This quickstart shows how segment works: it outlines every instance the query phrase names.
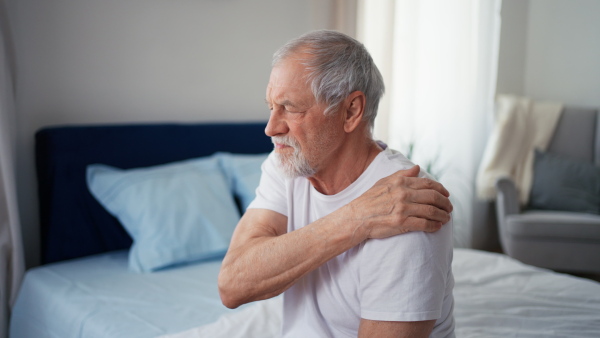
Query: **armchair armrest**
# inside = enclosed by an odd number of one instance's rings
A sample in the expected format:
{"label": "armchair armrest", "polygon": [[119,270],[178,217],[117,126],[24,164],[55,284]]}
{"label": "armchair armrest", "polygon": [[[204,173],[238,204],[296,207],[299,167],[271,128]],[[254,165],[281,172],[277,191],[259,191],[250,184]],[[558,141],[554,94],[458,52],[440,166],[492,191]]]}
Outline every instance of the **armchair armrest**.
{"label": "armchair armrest", "polygon": [[496,182],[497,193],[496,204],[496,208],[498,215],[502,215],[504,216],[512,214],[516,214],[520,212],[519,196],[514,182],[510,178],[506,177],[500,177]]}
{"label": "armchair armrest", "polygon": [[496,201],[496,209],[497,223],[500,240],[503,249],[506,253],[510,252],[510,241],[508,237],[507,230],[508,228],[506,220],[507,216],[520,213],[519,197],[515,183],[509,177],[501,177],[496,182],[496,188],[497,192]]}

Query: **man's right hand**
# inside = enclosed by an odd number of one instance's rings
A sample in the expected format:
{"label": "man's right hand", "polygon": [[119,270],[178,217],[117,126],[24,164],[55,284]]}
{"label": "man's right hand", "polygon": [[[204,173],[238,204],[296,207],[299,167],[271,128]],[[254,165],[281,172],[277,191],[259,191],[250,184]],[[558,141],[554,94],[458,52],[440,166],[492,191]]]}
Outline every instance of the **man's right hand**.
{"label": "man's right hand", "polygon": [[380,180],[370,189],[346,206],[350,208],[352,217],[361,221],[359,230],[363,238],[385,238],[412,231],[418,231],[433,232],[439,230],[443,224],[449,222],[453,208],[449,198],[449,192],[438,182],[427,178],[417,177],[420,170],[419,166],[415,166],[407,170],[402,170]]}

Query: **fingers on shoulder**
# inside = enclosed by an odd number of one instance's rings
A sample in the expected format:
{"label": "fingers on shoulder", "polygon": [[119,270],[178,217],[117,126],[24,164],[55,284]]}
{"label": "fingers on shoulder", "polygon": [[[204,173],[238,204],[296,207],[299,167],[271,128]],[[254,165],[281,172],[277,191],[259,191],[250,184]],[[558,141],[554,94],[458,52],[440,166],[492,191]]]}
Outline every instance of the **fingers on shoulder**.
{"label": "fingers on shoulder", "polygon": [[410,188],[417,189],[430,189],[442,191],[446,191],[442,184],[430,178],[426,177],[420,177],[416,175],[420,172],[415,170],[417,174],[413,175],[408,175],[405,173],[412,171],[412,168],[405,170],[400,170],[389,176],[383,179],[393,180],[393,182],[406,183]]}
{"label": "fingers on shoulder", "polygon": [[420,166],[418,165],[414,165],[414,166],[410,168],[397,171],[395,174],[396,175],[407,177],[415,177],[419,175],[420,171]]}
{"label": "fingers on shoulder", "polygon": [[406,220],[405,226],[411,230],[409,231],[437,232],[436,231],[440,230],[443,224],[442,222],[425,218],[418,217],[414,217],[410,216]]}
{"label": "fingers on shoulder", "polygon": [[426,177],[416,177],[411,180],[411,186],[415,189],[421,189],[434,190],[446,196],[449,196],[447,189],[439,182],[433,179]]}
{"label": "fingers on shoulder", "polygon": [[435,190],[416,190],[412,197],[412,202],[416,203],[423,204],[431,205],[445,211],[447,213],[452,212],[453,208],[452,204],[448,197],[442,194]]}

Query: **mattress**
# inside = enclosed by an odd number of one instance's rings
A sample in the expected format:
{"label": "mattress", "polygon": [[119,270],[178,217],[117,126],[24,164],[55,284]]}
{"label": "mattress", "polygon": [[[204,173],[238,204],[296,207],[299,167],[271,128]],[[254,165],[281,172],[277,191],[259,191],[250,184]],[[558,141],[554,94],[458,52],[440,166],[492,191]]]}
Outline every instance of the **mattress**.
{"label": "mattress", "polygon": [[55,263],[32,269],[27,273],[12,314],[10,332],[10,337],[18,338],[33,337],[40,338],[49,337],[58,338],[79,337],[144,338],[182,331],[200,325],[216,321],[222,314],[236,312],[221,305],[216,282],[221,263],[220,260],[182,266],[146,274],[135,273],[128,270],[127,251],[116,251],[83,258]]}
{"label": "mattress", "polygon": [[[454,313],[456,324],[455,333],[458,338],[553,337],[575,338],[580,337],[600,337],[600,283],[529,266],[501,254],[465,249],[455,249],[453,267],[456,282],[454,291],[455,303]],[[240,312],[222,315],[218,321],[176,334],[166,335],[160,338],[192,338],[205,337],[250,338],[276,338],[280,334],[282,301],[276,298],[254,304]]]}
{"label": "mattress", "polygon": [[[14,308],[10,331],[12,338],[45,337],[67,338],[72,337],[154,337],[164,335],[175,338],[210,337],[242,338],[261,337],[277,337],[281,318],[281,301],[277,299],[248,304],[235,310],[226,309],[220,302],[216,282],[221,261],[211,261],[178,267],[147,274],[134,273],[127,270],[127,251],[120,251],[38,267],[28,272]],[[454,291],[455,305],[456,337],[600,337],[600,283],[529,266],[503,255],[467,249],[455,249],[453,267],[456,282]]]}
{"label": "mattress", "polygon": [[455,308],[456,336],[468,338],[515,337],[529,338],[538,337],[600,337],[600,283],[527,265],[502,254],[466,249],[455,249],[453,263]]}

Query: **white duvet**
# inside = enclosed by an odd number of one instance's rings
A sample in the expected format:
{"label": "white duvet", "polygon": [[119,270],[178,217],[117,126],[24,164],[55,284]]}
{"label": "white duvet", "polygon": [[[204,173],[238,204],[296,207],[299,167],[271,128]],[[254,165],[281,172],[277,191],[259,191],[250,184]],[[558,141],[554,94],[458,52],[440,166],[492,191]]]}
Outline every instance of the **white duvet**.
{"label": "white duvet", "polygon": [[[528,266],[502,255],[466,249],[456,249],[454,255],[453,270],[456,282],[454,291],[455,303],[456,337],[600,337],[600,283],[556,273]],[[255,303],[240,311],[223,315],[215,322],[175,334],[161,336],[161,338],[223,337],[228,338],[278,337],[280,333],[282,306],[281,297]]]}

